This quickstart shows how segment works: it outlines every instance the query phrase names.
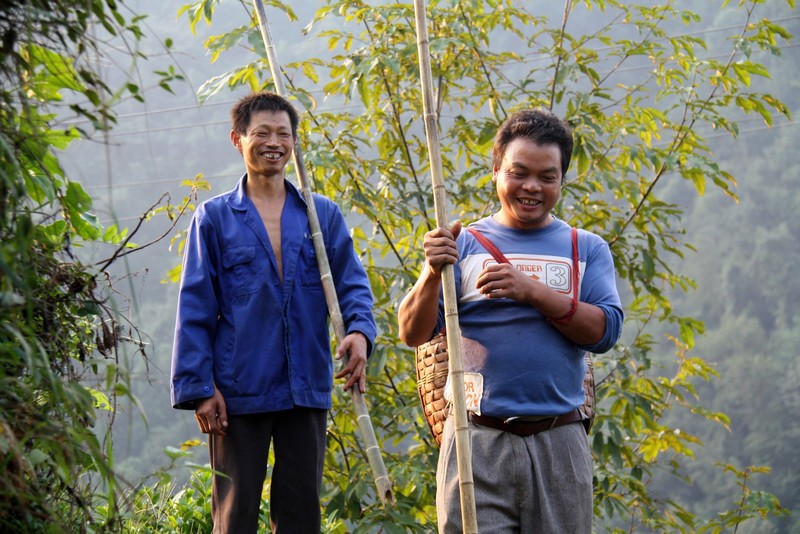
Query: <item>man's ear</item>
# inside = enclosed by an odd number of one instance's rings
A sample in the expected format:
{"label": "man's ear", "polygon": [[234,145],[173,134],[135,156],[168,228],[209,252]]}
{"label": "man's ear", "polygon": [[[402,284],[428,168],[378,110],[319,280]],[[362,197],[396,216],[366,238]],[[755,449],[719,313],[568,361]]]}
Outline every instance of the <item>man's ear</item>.
{"label": "man's ear", "polygon": [[230,138],[231,142],[236,149],[241,153],[242,153],[241,142],[241,136],[233,130],[231,130],[230,133]]}
{"label": "man's ear", "polygon": [[497,166],[493,166],[492,173],[492,182],[495,183],[496,183],[498,170]]}

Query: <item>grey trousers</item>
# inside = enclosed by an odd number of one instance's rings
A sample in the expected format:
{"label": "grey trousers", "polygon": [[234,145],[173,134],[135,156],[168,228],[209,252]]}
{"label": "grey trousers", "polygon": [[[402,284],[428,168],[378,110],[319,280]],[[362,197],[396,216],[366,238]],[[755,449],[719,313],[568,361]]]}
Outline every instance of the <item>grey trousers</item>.
{"label": "grey trousers", "polygon": [[[559,427],[525,438],[495,429],[475,425],[470,422],[469,427],[471,441],[473,474],[478,530],[481,533],[579,534],[590,533],[593,513],[592,498],[592,461],[586,433],[580,422]],[[437,492],[436,499],[439,533],[454,534],[463,532],[453,422],[452,416],[446,420],[437,470]]]}
{"label": "grey trousers", "polygon": [[321,522],[320,491],[326,444],[327,410],[297,408],[279,412],[230,416],[226,436],[209,436],[209,447],[211,466],[214,471],[212,486],[212,514],[215,534],[246,534],[266,531],[266,526],[259,528],[260,503],[266,476],[270,443],[274,445],[274,463],[270,487],[270,516],[273,532],[282,533],[319,534]]}

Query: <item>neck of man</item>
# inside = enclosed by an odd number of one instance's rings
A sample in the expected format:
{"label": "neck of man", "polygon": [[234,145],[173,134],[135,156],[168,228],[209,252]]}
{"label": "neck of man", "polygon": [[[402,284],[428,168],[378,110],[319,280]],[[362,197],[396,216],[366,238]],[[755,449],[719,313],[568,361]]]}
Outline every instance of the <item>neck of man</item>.
{"label": "neck of man", "polygon": [[252,199],[258,198],[263,199],[279,197],[285,196],[285,172],[272,175],[259,174],[248,171],[247,180],[245,186],[245,193]]}

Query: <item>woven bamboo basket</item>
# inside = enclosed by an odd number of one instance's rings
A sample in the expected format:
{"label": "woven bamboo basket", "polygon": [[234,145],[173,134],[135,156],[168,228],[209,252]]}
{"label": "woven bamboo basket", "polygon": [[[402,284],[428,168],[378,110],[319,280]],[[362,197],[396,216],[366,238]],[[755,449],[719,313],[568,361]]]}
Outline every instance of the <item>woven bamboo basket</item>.
{"label": "woven bamboo basket", "polygon": [[[449,360],[447,344],[447,339],[445,333],[439,333],[429,341],[417,347],[415,351],[416,357],[417,390],[427,424],[436,442],[440,447],[445,420],[447,418],[449,406],[444,396],[444,391],[449,369]],[[593,362],[589,353],[585,353],[586,371],[584,378],[584,384],[585,400],[583,406],[579,408],[584,417],[583,423],[588,433],[594,420],[595,386]]]}
{"label": "woven bamboo basket", "polygon": [[429,341],[416,348],[416,362],[417,388],[427,424],[437,444],[441,445],[441,438],[447,413],[448,404],[444,396],[444,391],[449,369],[449,357],[447,347],[447,339],[445,333],[439,333]]}

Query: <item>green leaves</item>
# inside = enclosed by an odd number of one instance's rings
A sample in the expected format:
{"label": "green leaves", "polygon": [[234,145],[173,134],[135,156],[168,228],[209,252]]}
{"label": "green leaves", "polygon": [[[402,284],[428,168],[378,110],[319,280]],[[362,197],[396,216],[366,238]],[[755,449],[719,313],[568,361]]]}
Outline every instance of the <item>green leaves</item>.
{"label": "green leaves", "polygon": [[196,25],[202,20],[208,24],[211,21],[215,5],[219,3],[219,0],[201,0],[201,1],[191,4],[184,5],[178,9],[178,16],[180,16],[186,12],[189,19],[191,31],[196,34]]}
{"label": "green leaves", "polygon": [[135,328],[122,329],[110,300],[111,282],[76,256],[75,246],[103,241],[119,247],[127,246],[127,231],[114,226],[104,229],[92,209],[92,200],[80,184],[66,175],[59,160],[60,153],[84,132],[62,125],[78,115],[100,129],[114,123],[106,103],[126,93],[140,99],[138,86],[125,80],[117,92],[105,84],[100,73],[92,70],[102,63],[106,38],[125,39],[125,45],[136,51],[141,33],[138,18],[128,23],[114,0],[48,2],[34,0],[2,11],[9,29],[3,35],[4,60],[0,65],[4,82],[0,91],[0,271],[0,390],[0,460],[6,468],[0,487],[0,530],[18,532],[105,532],[115,530],[119,518],[117,474],[113,470],[113,442],[106,424],[97,427],[99,411],[113,420],[119,399],[126,398],[136,406],[124,365],[118,365],[120,343],[131,342],[132,355],[145,353]]}
{"label": "green leaves", "polygon": [[91,199],[85,192],[81,186],[75,182],[68,182],[66,194],[63,199],[63,204],[65,212],[65,217],[78,237],[90,241],[99,239],[102,234],[102,228],[96,216],[88,211],[92,205]]}
{"label": "green leaves", "polygon": [[57,101],[62,99],[61,91],[65,89],[76,91],[83,91],[85,87],[74,67],[74,59],[32,43],[23,48],[20,55],[25,59],[31,75],[28,87],[43,101]]}
{"label": "green leaves", "polygon": [[[565,4],[570,11],[550,19],[530,15],[523,2],[430,2],[428,13],[437,114],[450,217],[468,223],[496,209],[491,179],[491,144],[498,125],[514,110],[535,105],[552,108],[572,125],[576,145],[557,215],[603,236],[610,244],[626,306],[625,340],[613,351],[598,358],[598,422],[591,437],[596,467],[596,513],[599,525],[627,524],[657,531],[690,532],[706,524],[679,501],[658,498],[649,491],[657,470],[683,477],[681,468],[703,444],[690,430],[671,427],[672,413],[688,410],[710,425],[728,425],[727,416],[702,407],[696,392],[697,384],[716,379],[716,368],[691,353],[706,326],[697,318],[679,316],[668,295],[694,289],[695,282],[670,266],[694,248],[682,225],[682,210],[669,194],[685,181],[699,197],[715,187],[736,200],[736,176],[709,149],[710,132],[738,136],[740,117],[756,113],[768,126],[789,115],[788,107],[772,95],[759,92],[759,81],[771,76],[757,53],[777,54],[790,35],[781,25],[756,16],[761,3],[742,1],[728,7],[720,39],[706,38],[712,20],[674,6],[591,0]],[[409,5],[339,0],[322,5],[303,32],[327,54],[284,65],[292,95],[306,108],[300,131],[308,169],[318,191],[335,199],[352,218],[353,238],[371,279],[381,335],[370,363],[369,404],[398,500],[396,508],[382,509],[375,495],[345,397],[335,394],[325,478],[325,505],[331,531],[421,531],[432,528],[435,455],[417,403],[412,352],[397,339],[396,306],[415,279],[423,258],[419,243],[434,223],[412,16]],[[240,67],[207,82],[200,91],[204,99],[228,87],[269,87],[258,30],[252,23],[207,41],[213,60],[233,46],[249,45],[252,55]],[[731,508],[744,511],[741,521],[775,511],[768,501],[742,501]],[[184,7],[193,29],[199,20],[211,21],[214,2],[203,1]],[[317,110],[315,95],[320,87],[329,106]],[[730,527],[736,514],[720,513]],[[673,344],[674,352],[664,351],[660,340]]]}

